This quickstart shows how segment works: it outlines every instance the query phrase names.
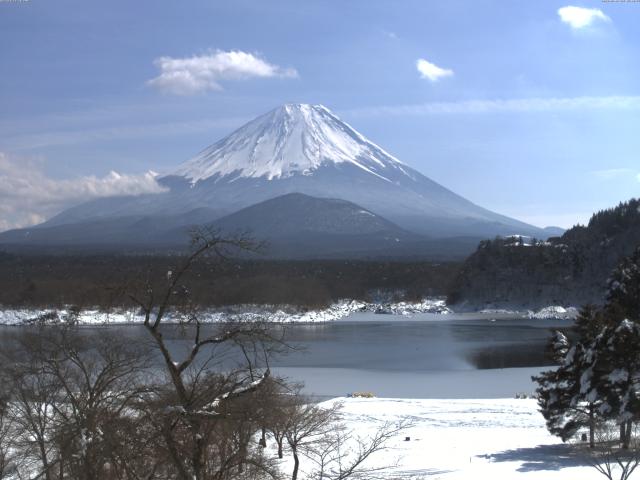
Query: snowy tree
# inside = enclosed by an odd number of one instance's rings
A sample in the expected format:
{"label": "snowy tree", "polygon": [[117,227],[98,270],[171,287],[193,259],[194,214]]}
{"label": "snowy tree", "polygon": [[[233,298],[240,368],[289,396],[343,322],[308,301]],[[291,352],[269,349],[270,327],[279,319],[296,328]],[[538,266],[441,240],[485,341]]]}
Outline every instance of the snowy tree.
{"label": "snowy tree", "polygon": [[580,342],[570,347],[567,337],[562,332],[555,332],[551,345],[553,356],[560,364],[558,368],[543,372],[532,379],[540,385],[536,391],[541,412],[545,418],[548,430],[555,435],[566,441],[575,435],[581,428],[588,427],[589,431],[590,446],[594,447],[594,434],[597,409],[599,401],[597,397],[587,397],[588,392],[585,388],[585,380],[591,376],[590,363],[591,359],[590,352]]}
{"label": "snowy tree", "polygon": [[630,444],[632,424],[640,418],[640,395],[638,391],[640,380],[640,324],[625,319],[617,325],[606,326],[592,344],[590,353],[592,357],[591,378],[585,384],[588,396],[603,400],[598,410],[605,418],[616,420],[621,426],[621,440],[626,449]]}
{"label": "snowy tree", "polygon": [[633,424],[640,419],[640,290],[640,247],[633,256],[623,261],[613,273],[609,283],[609,292],[605,306],[601,309],[588,304],[582,308],[575,324],[577,339],[571,347],[564,334],[556,333],[551,343],[553,357],[559,364],[557,369],[544,372],[533,379],[540,385],[537,390],[540,408],[546,420],[549,431],[565,440],[575,435],[580,428],[588,426],[590,431],[590,447],[594,447],[594,429],[599,419],[620,424],[620,440],[624,448],[629,448]]}
{"label": "snowy tree", "polygon": [[593,304],[585,304],[580,310],[574,322],[574,327],[580,341],[584,344],[589,344],[594,341],[596,337],[600,334],[603,328],[608,322],[604,312],[601,308]]}
{"label": "snowy tree", "polygon": [[640,247],[638,247],[633,255],[624,259],[618,267],[614,270],[608,283],[609,287],[607,299],[607,310],[610,316],[619,321],[626,318],[636,321],[640,321]]}
{"label": "snowy tree", "polygon": [[572,437],[582,428],[587,427],[589,431],[589,443],[593,449],[596,423],[598,419],[598,408],[601,402],[595,387],[601,374],[593,368],[596,359],[592,344],[605,326],[605,319],[601,309],[589,304],[582,308],[574,323],[577,338],[573,346],[564,333],[556,331],[550,342],[551,357],[560,365],[555,370],[545,371],[533,379],[540,385],[537,391],[540,409],[547,422],[548,430],[565,441]]}

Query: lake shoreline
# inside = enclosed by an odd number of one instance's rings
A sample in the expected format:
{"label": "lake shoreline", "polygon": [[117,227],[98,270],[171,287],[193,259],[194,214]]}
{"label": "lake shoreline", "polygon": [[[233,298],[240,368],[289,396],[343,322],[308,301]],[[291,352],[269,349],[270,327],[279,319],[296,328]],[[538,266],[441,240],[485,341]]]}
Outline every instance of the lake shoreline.
{"label": "lake shoreline", "polygon": [[[525,309],[505,309],[453,310],[442,297],[428,297],[419,302],[365,302],[347,299],[336,302],[328,307],[320,309],[307,309],[286,305],[233,305],[217,308],[204,309],[202,315],[202,323],[212,324],[233,321],[251,322],[256,321],[271,323],[290,323],[311,324],[337,321],[356,313],[369,312],[385,317],[399,316],[409,318],[419,315],[426,314],[445,317],[449,315],[496,318],[563,319],[574,319],[578,311],[575,307],[547,306],[536,311]],[[84,309],[77,313],[67,308],[49,309],[9,308],[0,310],[0,325],[17,326],[36,324],[75,323],[81,325],[140,325],[144,318],[141,313],[132,309],[118,309],[108,312],[95,308]],[[180,324],[180,317],[169,314],[165,318],[165,323]]]}

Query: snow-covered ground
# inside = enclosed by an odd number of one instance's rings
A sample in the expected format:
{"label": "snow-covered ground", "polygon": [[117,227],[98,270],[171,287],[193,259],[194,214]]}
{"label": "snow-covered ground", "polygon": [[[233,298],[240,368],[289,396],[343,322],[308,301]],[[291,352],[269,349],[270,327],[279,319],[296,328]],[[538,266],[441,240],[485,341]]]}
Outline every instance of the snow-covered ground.
{"label": "snow-covered ground", "polygon": [[[279,323],[294,322],[311,323],[332,321],[341,319],[355,312],[369,312],[400,315],[410,315],[422,313],[446,314],[450,312],[442,298],[427,298],[419,302],[375,303],[371,303],[352,300],[343,300],[335,303],[324,309],[306,310],[289,306],[249,305],[238,305],[205,311],[201,316],[202,321],[211,323],[228,320],[249,321],[256,321],[261,320]],[[97,309],[84,309],[79,315],[78,322],[82,324],[123,324],[142,323],[143,317],[140,312],[133,310],[117,310],[109,312],[104,312]],[[0,324],[9,325],[20,325],[34,320],[44,315],[57,315],[58,319],[64,319],[70,313],[65,309],[54,310],[18,309],[1,309],[0,314]],[[169,314],[165,320],[178,322],[180,319]]]}
{"label": "snow-covered ground", "polygon": [[360,435],[367,435],[385,422],[409,418],[414,425],[389,442],[390,449],[372,458],[372,465],[381,466],[396,464],[384,476],[389,479],[489,479],[494,480],[522,478],[528,480],[578,479],[585,480],[602,478],[600,474],[572,449],[547,433],[542,415],[538,412],[536,401],[532,399],[497,399],[463,400],[342,398],[328,401],[323,406],[338,401],[343,402],[344,419],[348,427]]}
{"label": "snow-covered ground", "polygon": [[575,307],[565,307],[557,305],[552,305],[536,310],[500,309],[483,309],[478,312],[482,314],[494,314],[503,316],[508,315],[516,317],[522,316],[533,319],[574,319],[578,313],[578,309]]}
{"label": "snow-covered ground", "polygon": [[[442,298],[426,298],[418,302],[365,302],[354,300],[341,300],[323,309],[302,309],[294,306],[254,305],[236,305],[204,311],[201,316],[203,322],[211,323],[230,320],[245,321],[267,321],[277,323],[295,322],[300,323],[315,323],[339,320],[357,312],[367,312],[381,314],[398,315],[407,317],[425,313],[442,315],[455,313]],[[484,316],[539,319],[573,319],[577,314],[577,309],[573,307],[549,306],[536,311],[509,309],[487,309],[476,312]],[[137,310],[114,310],[109,312],[88,308],[79,313],[78,323],[90,325],[126,324],[142,323],[143,317]],[[67,309],[3,309],[0,304],[0,325],[20,325],[34,321],[39,317],[49,315],[51,320],[63,320],[69,313]],[[167,314],[166,322],[180,322],[179,318]]]}

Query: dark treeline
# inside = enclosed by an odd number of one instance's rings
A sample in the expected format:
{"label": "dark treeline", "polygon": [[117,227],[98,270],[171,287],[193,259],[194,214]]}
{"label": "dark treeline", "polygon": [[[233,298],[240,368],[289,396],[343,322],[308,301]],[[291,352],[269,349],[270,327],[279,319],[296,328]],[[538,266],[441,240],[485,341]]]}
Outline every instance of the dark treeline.
{"label": "dark treeline", "polygon": [[517,238],[498,238],[481,242],[476,252],[469,257],[461,268],[449,295],[449,303],[460,304],[466,302],[471,306],[494,305],[525,305],[536,307],[552,304],[581,304],[592,302],[600,304],[604,302],[608,278],[611,272],[623,258],[631,254],[640,243],[640,199],[633,199],[614,208],[601,211],[593,215],[587,226],[575,226],[560,237],[553,237],[546,242]]}
{"label": "dark treeline", "polygon": [[[416,299],[428,295],[443,295],[459,267],[458,263],[340,260],[283,261],[259,260],[226,260],[218,258],[203,258],[193,268],[186,285],[194,302],[203,307],[250,303],[265,304],[287,304],[306,307],[320,307],[342,298],[371,300],[376,291],[395,292],[402,299]],[[12,254],[0,252],[0,304],[13,307],[52,307],[65,305],[114,307],[131,305],[130,299],[123,295],[123,287],[144,277],[160,282],[184,260],[183,256],[139,256],[111,254],[95,255],[58,255]]]}

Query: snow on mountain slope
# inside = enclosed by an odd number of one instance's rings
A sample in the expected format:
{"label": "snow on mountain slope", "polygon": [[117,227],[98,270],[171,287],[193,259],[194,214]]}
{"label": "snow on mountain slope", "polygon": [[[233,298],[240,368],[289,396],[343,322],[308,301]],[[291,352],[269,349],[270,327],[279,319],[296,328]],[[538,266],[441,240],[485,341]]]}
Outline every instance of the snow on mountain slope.
{"label": "snow on mountain slope", "polygon": [[202,151],[170,173],[157,179],[168,190],[161,194],[99,199],[71,208],[46,222],[43,226],[58,226],[128,216],[151,217],[176,216],[202,208],[215,210],[219,218],[256,204],[294,192],[325,199],[338,199],[351,202],[409,231],[435,238],[460,237],[486,238],[501,235],[516,234],[547,238],[543,230],[483,208],[435,182],[397,159],[359,133],[322,105],[286,104],[258,117]]}
{"label": "snow on mountain slope", "polygon": [[167,185],[188,185],[190,192],[184,195],[233,211],[267,199],[294,192],[320,197],[341,199],[356,203],[408,229],[435,236],[492,236],[496,234],[528,233],[542,237],[539,229],[480,207],[431,180],[400,161],[366,138],[322,105],[285,104],[253,120],[204,150],[160,180]]}
{"label": "snow on mountain slope", "polygon": [[310,175],[325,163],[348,163],[380,178],[391,181],[384,173],[390,169],[399,170],[407,174],[401,162],[364,137],[322,105],[286,104],[255,119],[206,149],[177,169],[174,174],[188,179],[193,183],[210,178],[215,175],[251,178],[265,177],[270,180],[289,177],[295,174]]}

